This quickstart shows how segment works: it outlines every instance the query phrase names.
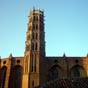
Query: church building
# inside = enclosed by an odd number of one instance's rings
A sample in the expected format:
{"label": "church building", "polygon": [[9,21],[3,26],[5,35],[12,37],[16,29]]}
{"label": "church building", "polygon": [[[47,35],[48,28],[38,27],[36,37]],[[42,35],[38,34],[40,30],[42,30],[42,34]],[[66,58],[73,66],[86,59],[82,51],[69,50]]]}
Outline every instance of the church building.
{"label": "church building", "polygon": [[28,22],[28,28],[26,34],[26,38],[25,47],[24,56],[18,57],[14,57],[11,53],[9,57],[4,58],[0,58],[0,88],[32,88],[37,86],[42,85],[45,83],[59,78],[59,79],[64,78],[68,78],[83,77],[87,77],[88,75],[88,55],[84,57],[68,57],[64,54],[62,57],[54,56],[56,57],[48,56],[48,57],[46,56],[45,47],[45,39],[44,22],[44,11],[43,11],[39,9],[36,9],[32,8],[34,9],[30,11],[30,15],[28,17],[29,21]]}

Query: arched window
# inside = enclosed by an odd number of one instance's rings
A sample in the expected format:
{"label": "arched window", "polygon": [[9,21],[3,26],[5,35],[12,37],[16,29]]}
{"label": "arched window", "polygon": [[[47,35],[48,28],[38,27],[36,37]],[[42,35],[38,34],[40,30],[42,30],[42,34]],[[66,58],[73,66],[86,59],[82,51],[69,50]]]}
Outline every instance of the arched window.
{"label": "arched window", "polygon": [[76,65],[72,67],[70,71],[70,76],[73,77],[86,77],[87,75],[87,73],[85,69],[83,69],[85,68],[79,65]]}
{"label": "arched window", "polygon": [[14,76],[15,84],[15,88],[21,88],[22,82],[22,68],[20,66],[16,66],[14,70],[16,71],[14,72],[16,72]]}
{"label": "arched window", "polygon": [[79,67],[75,67],[73,70],[73,76],[76,77],[80,77],[80,74]]}
{"label": "arched window", "polygon": [[58,78],[59,76],[59,70],[58,65],[57,67],[56,65],[52,67],[49,71],[48,78],[49,76],[48,80],[54,80]]}
{"label": "arched window", "polygon": [[53,69],[52,74],[52,79],[57,79],[58,77],[58,68],[57,67]]}
{"label": "arched window", "polygon": [[18,65],[16,66],[15,67],[11,69],[11,72],[9,82],[9,87],[7,88],[22,88],[22,76],[23,70],[21,66]]}
{"label": "arched window", "polygon": [[82,68],[78,65],[74,66],[71,70],[71,76],[74,77],[80,77],[80,68]]}
{"label": "arched window", "polygon": [[0,70],[0,88],[4,88],[5,84],[5,80],[6,76],[7,67],[4,66],[4,68],[3,66]]}
{"label": "arched window", "polygon": [[34,21],[38,21],[38,16],[34,16]]}

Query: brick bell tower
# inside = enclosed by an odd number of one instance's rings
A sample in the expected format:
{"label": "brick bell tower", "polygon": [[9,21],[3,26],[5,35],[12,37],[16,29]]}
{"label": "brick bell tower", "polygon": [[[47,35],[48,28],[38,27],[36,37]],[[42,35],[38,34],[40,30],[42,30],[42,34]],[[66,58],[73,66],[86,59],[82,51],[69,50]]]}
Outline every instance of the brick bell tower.
{"label": "brick bell tower", "polygon": [[[24,81],[26,78],[27,83],[26,81],[27,84],[28,82],[28,87],[26,88],[33,88],[31,87],[36,86],[40,84],[40,73],[41,75],[40,69],[40,65],[41,59],[45,57],[45,39],[44,24],[44,12],[39,9],[37,10],[36,11],[34,7],[33,10],[30,11],[30,16],[27,17],[29,17],[28,28],[26,35],[27,35],[25,45],[26,45],[25,49],[25,53],[24,68],[24,74],[25,74],[23,78]],[[22,83],[24,84],[26,82]]]}

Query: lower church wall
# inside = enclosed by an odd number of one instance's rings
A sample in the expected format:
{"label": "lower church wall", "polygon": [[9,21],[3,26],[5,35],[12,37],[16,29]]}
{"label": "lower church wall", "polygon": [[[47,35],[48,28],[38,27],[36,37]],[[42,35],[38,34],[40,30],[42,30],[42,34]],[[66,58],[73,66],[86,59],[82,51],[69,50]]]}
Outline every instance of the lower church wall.
{"label": "lower church wall", "polygon": [[[45,58],[44,60],[41,60],[39,70],[40,68],[40,73],[30,73],[32,72],[27,73],[23,73],[24,71],[24,62],[23,62],[24,60],[19,59],[20,61],[18,64],[17,61],[15,61],[16,63],[12,63],[10,59],[8,58],[4,59],[3,58],[0,62],[0,88],[11,88],[14,84],[15,83],[15,85],[17,80],[17,83],[18,81],[17,86],[15,87],[12,87],[14,88],[16,88],[18,85],[18,84],[22,86],[19,86],[19,88],[32,88],[32,86],[37,86],[47,82],[53,80],[60,78],[68,78],[83,77],[88,77],[88,58],[74,59],[66,59],[68,60],[61,58],[63,59],[58,60],[60,59],[52,59],[54,60],[47,58],[49,59]],[[17,67],[14,73],[15,74],[16,74],[16,82],[15,80],[15,82],[13,81],[11,80],[15,78],[14,77],[13,75],[11,76],[12,73],[10,73],[13,68],[14,68]],[[19,68],[22,68],[22,73],[20,73],[21,69]],[[20,70],[19,72],[17,69],[18,67]],[[19,75],[22,74],[22,77]],[[12,61],[14,62],[14,60]]]}

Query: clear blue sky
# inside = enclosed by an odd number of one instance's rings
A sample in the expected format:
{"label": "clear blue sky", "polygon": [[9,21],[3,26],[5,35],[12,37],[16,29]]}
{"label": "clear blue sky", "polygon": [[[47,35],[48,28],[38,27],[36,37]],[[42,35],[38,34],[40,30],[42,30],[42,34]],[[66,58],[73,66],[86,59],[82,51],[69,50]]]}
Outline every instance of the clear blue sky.
{"label": "clear blue sky", "polygon": [[8,57],[11,52],[13,55],[14,56],[24,56],[25,45],[27,26],[28,20],[28,16],[30,11],[33,7],[37,8],[44,9],[45,15],[45,26],[46,38],[45,36],[46,42],[46,55],[49,56],[62,56],[64,52],[68,56],[86,56],[86,55],[88,52],[88,0],[0,0],[0,56],[3,57]]}

